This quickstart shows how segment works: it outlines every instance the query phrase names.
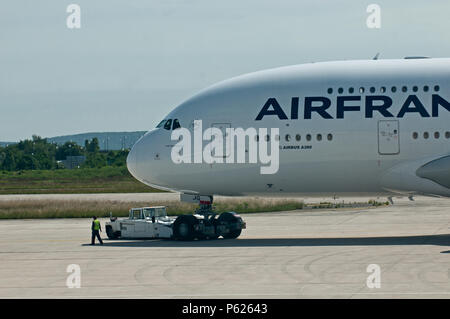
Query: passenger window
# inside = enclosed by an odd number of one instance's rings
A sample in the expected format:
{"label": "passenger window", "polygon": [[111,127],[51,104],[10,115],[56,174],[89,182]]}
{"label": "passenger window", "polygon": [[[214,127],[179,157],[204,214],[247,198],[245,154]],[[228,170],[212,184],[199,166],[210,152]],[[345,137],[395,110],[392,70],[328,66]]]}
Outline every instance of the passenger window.
{"label": "passenger window", "polygon": [[333,135],[332,134],[328,134],[327,137],[327,138],[330,142],[333,138]]}
{"label": "passenger window", "polygon": [[179,123],[178,119],[174,119],[173,124],[173,125],[172,129],[174,130],[181,127],[180,123]]}
{"label": "passenger window", "polygon": [[296,134],[296,141],[300,141],[301,139],[301,135],[300,134]]}
{"label": "passenger window", "polygon": [[413,139],[417,139],[418,138],[418,134],[419,133],[415,132],[413,134]]}
{"label": "passenger window", "polygon": [[164,125],[164,129],[168,130],[172,130],[171,129],[172,120],[170,118],[169,121],[168,119]]}
{"label": "passenger window", "polygon": [[308,134],[306,136],[307,141],[311,141],[311,136],[312,135]]}
{"label": "passenger window", "polygon": [[289,142],[291,137],[289,136],[291,135],[287,134],[285,135],[285,139],[288,143]]}

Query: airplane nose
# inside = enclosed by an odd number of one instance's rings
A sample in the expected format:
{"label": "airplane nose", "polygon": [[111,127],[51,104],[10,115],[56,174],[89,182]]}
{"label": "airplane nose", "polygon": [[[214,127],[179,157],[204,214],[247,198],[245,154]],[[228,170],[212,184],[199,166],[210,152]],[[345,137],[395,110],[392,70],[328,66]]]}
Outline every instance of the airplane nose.
{"label": "airplane nose", "polygon": [[137,175],[137,149],[136,144],[135,144],[130,151],[127,157],[126,162],[128,170],[132,175],[136,177]]}
{"label": "airplane nose", "polygon": [[129,153],[126,161],[128,170],[135,179],[147,185],[154,187],[162,182],[161,181],[158,176],[161,172],[161,159],[159,154],[158,145],[159,145],[157,137],[159,136],[154,132],[148,132],[134,144]]}

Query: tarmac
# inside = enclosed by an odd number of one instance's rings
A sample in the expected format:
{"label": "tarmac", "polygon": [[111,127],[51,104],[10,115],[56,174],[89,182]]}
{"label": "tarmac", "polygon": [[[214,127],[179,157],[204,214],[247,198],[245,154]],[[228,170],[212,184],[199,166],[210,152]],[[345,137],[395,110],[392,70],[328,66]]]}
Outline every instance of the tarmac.
{"label": "tarmac", "polygon": [[238,239],[188,242],[165,240],[104,240],[104,245],[89,246],[91,219],[4,220],[0,220],[0,298],[450,298],[450,199],[418,197],[414,201],[394,198],[394,204],[377,208],[357,208],[306,210],[266,213],[242,214],[248,226]]}

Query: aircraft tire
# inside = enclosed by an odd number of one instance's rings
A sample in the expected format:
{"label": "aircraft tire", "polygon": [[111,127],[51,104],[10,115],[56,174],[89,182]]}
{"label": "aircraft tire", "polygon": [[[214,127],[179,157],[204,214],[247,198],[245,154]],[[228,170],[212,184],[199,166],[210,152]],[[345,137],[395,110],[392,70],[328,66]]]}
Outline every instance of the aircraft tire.
{"label": "aircraft tire", "polygon": [[198,222],[196,218],[192,215],[180,215],[175,221],[173,227],[174,238],[178,240],[186,240],[186,241],[195,239],[196,235],[196,231],[195,231],[194,227]]}
{"label": "aircraft tire", "polygon": [[[225,212],[220,215],[218,219],[218,224],[223,223],[221,224],[227,223],[231,224],[236,223],[240,220],[236,217],[234,213],[229,212]],[[240,228],[231,231],[225,234],[221,234],[224,239],[234,239],[240,236],[242,229]]]}

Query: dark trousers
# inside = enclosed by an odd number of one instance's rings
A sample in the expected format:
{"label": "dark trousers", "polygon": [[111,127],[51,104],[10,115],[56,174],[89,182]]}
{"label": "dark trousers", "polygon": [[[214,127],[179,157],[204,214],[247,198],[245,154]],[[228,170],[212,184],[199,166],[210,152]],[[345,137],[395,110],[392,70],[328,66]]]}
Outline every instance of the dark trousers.
{"label": "dark trousers", "polygon": [[100,236],[99,230],[92,230],[91,244],[95,244],[95,237],[97,237],[97,238],[101,245],[102,243],[103,245],[103,242]]}

